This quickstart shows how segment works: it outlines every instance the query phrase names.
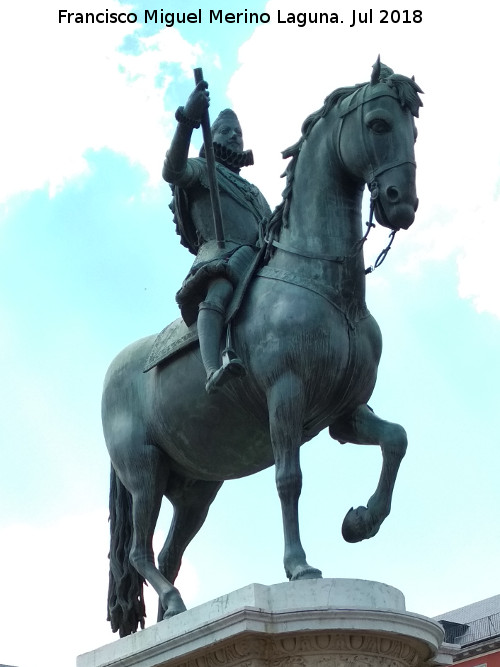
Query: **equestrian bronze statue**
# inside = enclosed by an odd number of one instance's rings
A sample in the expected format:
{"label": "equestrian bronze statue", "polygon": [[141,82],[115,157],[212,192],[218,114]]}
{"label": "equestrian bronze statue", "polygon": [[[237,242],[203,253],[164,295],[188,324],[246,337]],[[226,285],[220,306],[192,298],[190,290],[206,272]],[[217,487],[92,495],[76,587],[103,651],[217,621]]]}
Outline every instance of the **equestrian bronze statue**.
{"label": "equestrian bronze statue", "polygon": [[[237,249],[262,246],[252,280],[232,278],[232,272],[218,269],[200,285],[196,298],[180,301],[193,307],[189,323],[181,318],[164,332],[162,344],[155,334],[133,343],[115,358],[106,376],[102,408],[104,434],[111,461],[110,522],[111,536],[108,611],[113,631],[126,635],[144,626],[143,581],[147,581],[159,595],[160,618],[168,618],[186,609],[175,583],[185,549],[198,532],[223,481],[247,476],[274,465],[283,518],[285,573],[290,580],[321,577],[320,570],[308,564],[299,534],[298,503],[301,491],[300,446],[327,428],[335,441],[381,446],[382,467],[377,487],[365,506],[348,510],[341,530],[346,541],[355,542],[374,536],[389,513],[396,476],[408,443],[404,427],[379,418],[367,404],[374,389],[382,347],[381,331],[365,304],[364,228],[361,215],[362,194],[366,183],[371,193],[371,211],[379,223],[394,232],[411,227],[417,207],[414,146],[421,91],[413,79],[397,74],[377,61],[369,83],[337,89],[327,97],[322,108],[305,119],[299,141],[283,153],[289,160],[283,200],[266,223],[258,220],[267,211],[263,200],[258,211],[245,209],[250,235],[232,239],[236,223],[231,217],[231,206],[240,204],[221,186],[223,223]],[[219,278],[229,283],[231,302],[221,299],[218,319],[230,320],[230,345],[244,371],[208,392],[206,364],[197,341],[197,306],[211,299],[210,288]],[[167,164],[167,179],[175,181],[175,171],[189,170],[176,181],[177,210],[200,196],[208,207],[208,187],[203,180],[203,158],[187,169],[185,156]],[[169,534],[155,564],[151,541],[164,495],[175,508]],[[206,107],[206,87],[198,85],[195,97],[178,113],[180,133],[190,134]],[[216,239],[212,230],[201,239],[196,226],[187,226],[198,264],[200,247]],[[221,254],[212,244],[208,264],[231,261],[223,247]],[[223,333],[216,349],[217,366],[229,341]],[[257,240],[257,221],[263,229],[261,244]],[[224,167],[230,181],[240,175]],[[238,160],[243,151],[240,143],[234,152]],[[189,192],[192,186],[206,191]],[[188,181],[196,169],[197,179]]]}

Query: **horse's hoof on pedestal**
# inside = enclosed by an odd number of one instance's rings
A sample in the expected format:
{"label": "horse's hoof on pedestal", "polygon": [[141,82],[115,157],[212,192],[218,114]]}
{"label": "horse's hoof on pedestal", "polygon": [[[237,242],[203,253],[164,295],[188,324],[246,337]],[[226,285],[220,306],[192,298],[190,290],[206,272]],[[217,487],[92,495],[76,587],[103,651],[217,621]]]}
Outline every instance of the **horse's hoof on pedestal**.
{"label": "horse's hoof on pedestal", "polygon": [[289,577],[291,581],[295,581],[305,579],[315,579],[322,578],[322,572],[316,568],[310,567],[306,567],[308,568],[299,569],[296,573]]}
{"label": "horse's hoof on pedestal", "polygon": [[171,618],[187,610],[187,609],[182,601],[176,604],[171,604],[168,609],[164,612],[163,616],[163,620]]}

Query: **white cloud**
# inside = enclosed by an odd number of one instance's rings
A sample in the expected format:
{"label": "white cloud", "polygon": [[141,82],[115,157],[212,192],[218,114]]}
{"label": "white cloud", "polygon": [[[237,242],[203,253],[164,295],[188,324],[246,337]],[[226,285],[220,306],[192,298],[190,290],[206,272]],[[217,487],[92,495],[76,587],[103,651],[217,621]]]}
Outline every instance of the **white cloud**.
{"label": "white cloud", "polygon": [[[112,633],[106,618],[106,601],[108,582],[108,558],[109,542],[108,511],[104,509],[86,514],[67,516],[47,524],[11,524],[0,528],[0,570],[2,574],[2,595],[4,602],[0,608],[0,627],[9,630],[1,636],[0,658],[5,664],[20,665],[38,665],[42,667],[66,667],[75,663],[76,656],[119,639]],[[199,586],[197,574],[190,562],[184,561],[177,584],[188,607],[196,600]],[[146,587],[145,594],[148,626],[156,623],[157,597],[151,587]],[[155,549],[159,550],[166,535],[159,530],[155,536]]]}
{"label": "white cloud", "polygon": [[[163,95],[170,81],[168,77],[159,78],[161,63],[177,63],[188,77],[201,52],[200,46],[187,43],[175,29],[164,30],[151,37],[138,39],[138,55],[130,56],[119,51],[124,39],[137,29],[137,24],[92,25],[58,24],[58,4],[52,0],[43,3],[29,3],[29,21],[20,24],[19,7],[12,3],[4,8],[7,13],[0,27],[0,56],[3,63],[12,63],[2,71],[4,97],[0,142],[2,146],[2,160],[6,166],[2,175],[0,202],[19,192],[32,190],[47,186],[53,194],[70,179],[85,174],[88,168],[84,153],[89,149],[109,148],[144,166],[152,178],[157,177],[158,147],[165,144],[173,120],[164,114]],[[110,11],[128,11],[126,6],[112,0],[105,6]],[[82,11],[81,3],[71,0],[64,5],[70,11]],[[85,11],[103,11],[102,2],[85,4]]]}
{"label": "white cloud", "polygon": [[[483,261],[492,254],[498,226],[498,196],[495,189],[499,177],[500,155],[500,135],[495,129],[500,94],[492,83],[497,77],[494,32],[500,10],[489,5],[487,23],[481,19],[481,0],[472,15],[461,11],[453,13],[453,30],[449,9],[437,3],[425,0],[418,4],[423,13],[423,23],[411,25],[373,25],[349,28],[345,25],[294,27],[272,23],[258,27],[239,52],[240,66],[230,82],[229,94],[242,122],[247,146],[254,149],[256,164],[250,177],[263,190],[273,205],[278,202],[284,183],[277,178],[285,166],[278,153],[297,140],[303,118],[321,105],[325,96],[335,88],[369,79],[372,64],[380,51],[383,61],[400,73],[413,75],[424,90],[424,107],[418,120],[419,136],[416,148],[418,166],[417,183],[421,203],[415,224],[390,260],[398,262],[399,270],[419,270],[426,261],[441,261],[452,256],[458,258],[459,296],[470,299],[477,309],[499,315],[499,298],[494,289],[493,261]],[[274,19],[280,7],[283,13],[304,11],[300,0],[288,1],[285,12],[281,0],[270,0],[265,8]],[[477,34],[480,41],[464,53],[463,34]],[[352,17],[352,5],[342,2],[334,7],[340,16]],[[331,2],[315,3],[314,10],[332,12]],[[376,19],[379,5],[371,2]],[[482,248],[483,243],[489,245],[487,253]],[[473,21],[480,23],[475,31]]]}
{"label": "white cloud", "polygon": [[[340,2],[334,10],[347,22],[343,25],[310,25],[303,28],[276,23],[277,13],[303,12],[300,0],[290,0],[284,9],[281,0],[270,0],[266,7],[273,20],[258,27],[239,52],[240,66],[230,82],[229,93],[244,125],[246,144],[254,149],[256,164],[250,176],[275,205],[285,184],[278,178],[285,166],[279,153],[298,138],[302,121],[333,88],[367,79],[376,54],[401,73],[414,74],[426,93],[419,126],[420,136],[417,146],[418,184],[421,206],[411,237],[414,245],[402,244],[409,251],[400,257],[406,270],[415,270],[426,261],[438,261],[453,254],[460,257],[458,268],[461,297],[470,298],[477,309],[498,313],[491,272],[485,262],[473,279],[474,243],[469,240],[468,227],[484,217],[477,206],[489,208],[500,168],[500,135],[494,131],[499,94],[491,82],[496,80],[495,27],[499,8],[488,6],[489,21],[481,21],[480,42],[462,58],[462,35],[469,30],[471,20],[480,20],[481,0],[473,17],[455,13],[453,31],[446,32],[446,50],[441,39],[451,22],[448,10],[427,0],[420,3],[423,21],[412,25],[381,25],[346,27],[352,15],[352,5]],[[161,63],[177,63],[188,79],[202,52],[199,44],[190,44],[173,28],[137,40],[137,55],[123,54],[119,50],[124,38],[133,34],[136,25],[93,26],[59,25],[55,0],[30,7],[30,22],[16,30],[20,18],[12,4],[0,28],[1,61],[13,63],[2,75],[8,101],[0,131],[5,166],[0,201],[16,193],[48,186],[53,194],[70,179],[87,173],[86,150],[108,148],[143,166],[154,183],[158,178],[158,146],[167,146],[173,123],[172,113],[164,113],[163,96],[171,80],[161,72]],[[323,0],[313,10],[331,13],[331,4]],[[127,8],[113,0],[107,4],[108,11]],[[68,11],[78,9],[76,0],[67,3]],[[379,17],[379,6],[372,3],[375,20]]]}
{"label": "white cloud", "polygon": [[2,593],[5,602],[0,609],[0,626],[9,631],[2,634],[1,658],[6,664],[21,665],[37,664],[43,667],[65,667],[75,663],[76,654],[93,649],[95,642],[108,643],[112,641],[106,621],[107,561],[107,511],[79,516],[68,517],[47,525],[15,524],[2,528],[0,535],[0,569],[3,574]]}
{"label": "white cloud", "polygon": [[500,242],[500,200],[496,199],[493,203],[483,205],[468,221],[468,232],[465,243],[458,258],[459,280],[459,293],[461,297],[471,299],[477,312],[486,312],[494,315],[500,319],[500,298],[497,271]]}

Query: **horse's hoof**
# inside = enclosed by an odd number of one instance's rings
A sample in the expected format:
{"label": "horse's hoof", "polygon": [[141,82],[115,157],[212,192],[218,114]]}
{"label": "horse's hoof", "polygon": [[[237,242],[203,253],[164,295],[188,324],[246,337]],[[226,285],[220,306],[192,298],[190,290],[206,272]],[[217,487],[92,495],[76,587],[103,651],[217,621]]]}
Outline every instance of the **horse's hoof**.
{"label": "horse's hoof", "polygon": [[177,603],[171,603],[163,615],[163,620],[171,618],[187,610],[186,606],[184,604],[181,599],[181,601]]}
{"label": "horse's hoof", "polygon": [[290,581],[296,581],[304,579],[315,579],[322,578],[322,572],[316,568],[310,567],[306,567],[308,568],[299,569],[296,573],[289,577]]}
{"label": "horse's hoof", "polygon": [[352,508],[347,512],[342,525],[342,533],[344,540],[350,543],[355,543],[372,537],[377,533],[379,528],[371,517],[368,508],[361,506],[356,509]]}
{"label": "horse's hoof", "polygon": [[186,608],[182,609],[167,609],[163,615],[163,620],[169,619],[177,615],[186,611]]}

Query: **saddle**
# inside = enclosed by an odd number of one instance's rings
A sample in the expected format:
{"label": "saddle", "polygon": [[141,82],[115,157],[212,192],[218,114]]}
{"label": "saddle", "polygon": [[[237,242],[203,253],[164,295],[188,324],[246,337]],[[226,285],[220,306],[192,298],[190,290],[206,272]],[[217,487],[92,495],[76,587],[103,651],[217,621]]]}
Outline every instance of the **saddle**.
{"label": "saddle", "polygon": [[[154,367],[198,343],[198,334],[196,321],[189,328],[182,318],[178,318],[162,330],[157,336],[154,342],[143,372],[148,372]],[[259,251],[235,289],[227,310],[225,321],[228,328],[240,308],[249,285],[259,266],[265,251],[265,245]],[[225,350],[231,353],[229,341]]]}

